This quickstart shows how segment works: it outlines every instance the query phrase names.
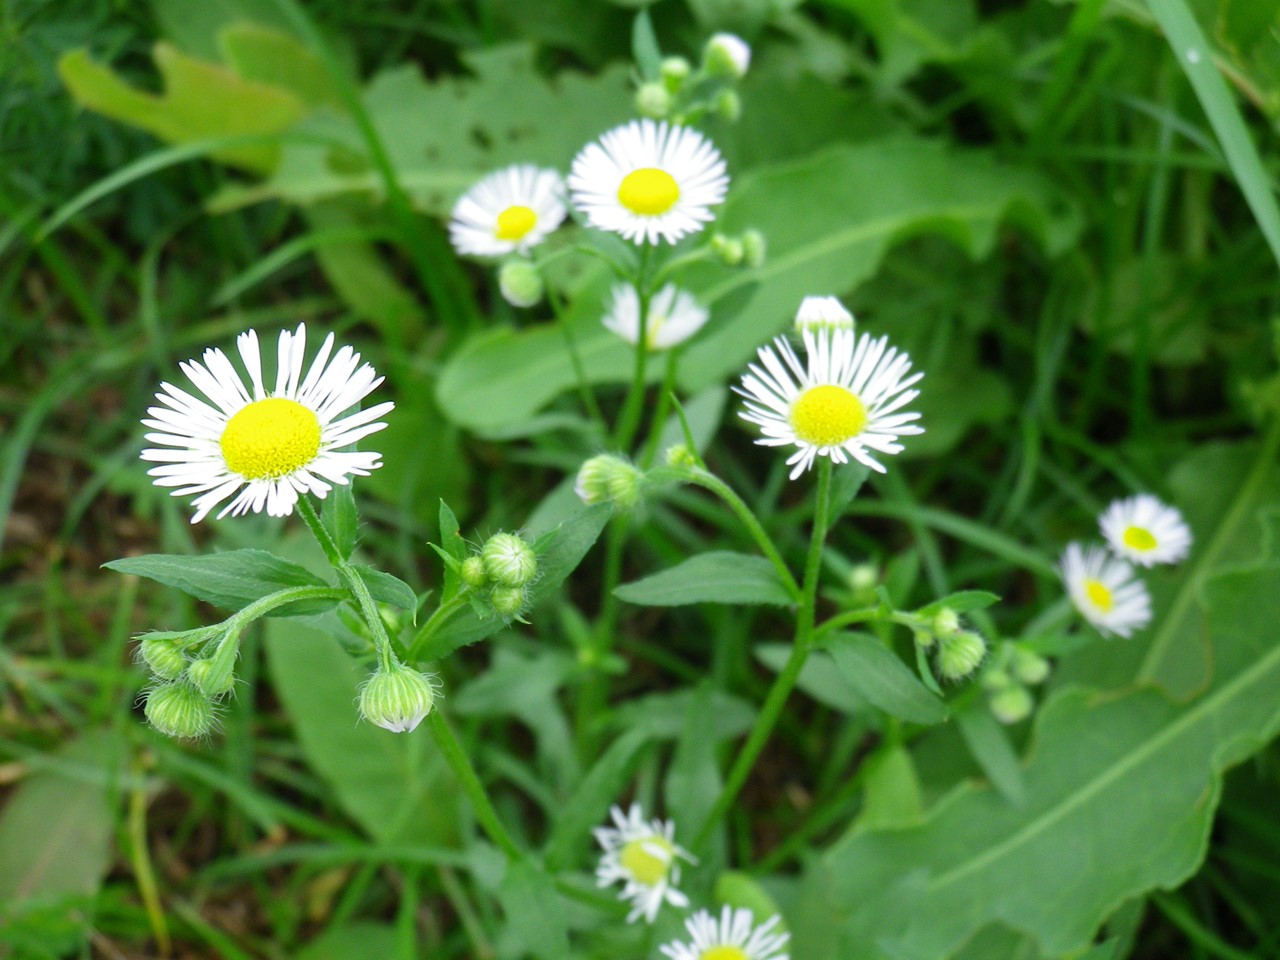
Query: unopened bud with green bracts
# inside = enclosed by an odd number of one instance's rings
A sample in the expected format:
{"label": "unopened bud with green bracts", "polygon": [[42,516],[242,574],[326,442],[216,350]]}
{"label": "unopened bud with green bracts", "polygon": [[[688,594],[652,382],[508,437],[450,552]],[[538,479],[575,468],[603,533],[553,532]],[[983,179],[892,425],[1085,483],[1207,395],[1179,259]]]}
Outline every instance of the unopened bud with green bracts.
{"label": "unopened bud with green bracts", "polygon": [[587,504],[611,503],[623,510],[630,510],[639,502],[641,472],[624,458],[611,454],[600,454],[585,461],[579,471],[575,485],[575,493]]}
{"label": "unopened bud with green bracts", "polygon": [[498,585],[512,587],[523,587],[535,578],[537,571],[537,557],[530,545],[518,536],[510,533],[499,533],[490,538],[483,547],[480,555],[486,574]]}
{"label": "unopened bud with green bracts", "polygon": [[687,59],[677,56],[663,58],[660,68],[660,73],[663,84],[667,90],[673,93],[678,92],[693,71],[691,65]]}
{"label": "unopened bud with green bracts", "polygon": [[504,262],[499,270],[499,289],[504,299],[513,306],[519,308],[527,308],[535,306],[542,300],[545,290],[545,285],[540,272],[534,264],[522,258],[513,258]]}
{"label": "unopened bud with green bracts", "polygon": [[393,732],[409,732],[416,728],[432,709],[436,694],[436,682],[433,678],[393,660],[388,666],[380,668],[366,680],[359,693],[359,711],[364,720]]}
{"label": "unopened bud with green bracts", "polygon": [[1012,684],[991,695],[989,705],[993,715],[1003,724],[1014,724],[1028,717],[1034,709],[1034,699],[1026,688],[1017,684]]}
{"label": "unopened bud with green bracts", "polygon": [[181,677],[186,670],[189,662],[182,645],[175,640],[165,637],[144,637],[140,643],[138,649],[138,656],[155,676],[164,680],[173,680]]}
{"label": "unopened bud with green bracts", "polygon": [[147,692],[144,710],[148,722],[165,736],[187,739],[199,738],[209,733],[213,726],[215,717],[212,702],[189,682],[178,681],[159,684]]}
{"label": "unopened bud with green bracts", "polygon": [[188,679],[204,696],[211,698],[216,698],[224,695],[233,689],[235,681],[234,674],[229,663],[225,665],[220,664],[218,656],[193,660],[187,668]]}
{"label": "unopened bud with green bracts", "polygon": [[524,586],[512,585],[500,585],[494,587],[490,594],[490,603],[498,614],[507,619],[516,618],[524,608],[528,600],[527,590]]}
{"label": "unopened bud with green bracts", "polygon": [[1037,685],[1044,682],[1048,678],[1051,668],[1050,662],[1044,657],[1030,650],[1023,648],[1015,648],[1012,658],[1011,668],[1013,674],[1020,682],[1030,685]]}
{"label": "unopened bud with green bracts", "polygon": [[980,634],[967,630],[959,630],[949,636],[937,638],[939,648],[937,661],[939,671],[945,679],[958,680],[967,676],[980,665],[987,652],[986,642]]}
{"label": "unopened bud with green bracts", "polygon": [[642,116],[654,119],[664,119],[669,115],[673,102],[672,94],[664,82],[651,82],[642,84],[638,89],[635,98],[635,106],[638,113]]}
{"label": "unopened bud with green bracts", "polygon": [[742,38],[734,34],[723,32],[714,35],[709,39],[704,49],[703,58],[704,68],[709,75],[732,79],[741,79],[746,73],[751,63],[751,48]]}
{"label": "unopened bud with green bracts", "polygon": [[735,267],[742,263],[745,255],[743,245],[740,239],[728,236],[718,232],[711,235],[710,244],[713,251],[725,266]]}
{"label": "unopened bud with green bracts", "polygon": [[765,261],[767,249],[767,243],[763,233],[755,229],[748,229],[740,237],[743,247],[745,265],[751,269],[759,268]]}
{"label": "unopened bud with green bracts", "polygon": [[479,589],[488,584],[488,577],[483,560],[477,554],[464,559],[460,566],[460,578],[465,584],[473,589]]}

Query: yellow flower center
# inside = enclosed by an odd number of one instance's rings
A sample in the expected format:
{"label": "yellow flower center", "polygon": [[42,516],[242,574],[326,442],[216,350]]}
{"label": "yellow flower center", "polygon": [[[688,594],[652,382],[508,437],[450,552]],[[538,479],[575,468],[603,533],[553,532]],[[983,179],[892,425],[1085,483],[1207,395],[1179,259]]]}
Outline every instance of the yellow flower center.
{"label": "yellow flower center", "polygon": [[856,436],[864,430],[868,422],[867,411],[860,399],[846,388],[834,385],[822,385],[808,389],[793,403],[790,413],[790,422],[798,438],[817,447],[838,445]]}
{"label": "yellow flower center", "polygon": [[618,200],[626,208],[636,214],[644,216],[656,216],[666,213],[674,207],[680,196],[680,189],[674,178],[666,171],[656,168],[640,168],[626,175],[618,189]]}
{"label": "yellow flower center", "polygon": [[637,882],[649,886],[655,886],[667,877],[674,852],[672,844],[662,837],[654,835],[630,841],[623,847],[619,859],[621,864]]}
{"label": "yellow flower center", "polygon": [[514,205],[505,209],[498,215],[494,232],[495,239],[506,241],[518,241],[524,238],[535,226],[537,222],[537,214],[529,207],[521,205]]}
{"label": "yellow flower center", "polygon": [[1156,548],[1158,540],[1146,529],[1135,526],[1130,526],[1124,531],[1122,539],[1126,546],[1139,551],[1149,551]]}
{"label": "yellow flower center", "polygon": [[1114,599],[1112,591],[1101,582],[1095,579],[1090,578],[1085,580],[1083,585],[1086,594],[1091,603],[1104,613],[1111,611],[1114,606]]}
{"label": "yellow flower center", "polygon": [[748,956],[740,947],[728,945],[718,945],[702,951],[699,956],[699,960],[751,960]]}
{"label": "yellow flower center", "polygon": [[220,447],[228,469],[250,480],[283,477],[311,462],[319,451],[321,440],[321,426],[314,412],[294,400],[277,397],[254,401],[230,418],[220,439]]}

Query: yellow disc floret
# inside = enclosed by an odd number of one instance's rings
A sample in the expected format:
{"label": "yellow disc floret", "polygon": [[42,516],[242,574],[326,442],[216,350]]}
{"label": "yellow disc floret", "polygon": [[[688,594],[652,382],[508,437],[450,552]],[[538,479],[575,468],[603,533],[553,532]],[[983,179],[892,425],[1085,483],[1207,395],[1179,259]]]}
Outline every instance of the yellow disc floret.
{"label": "yellow disc floret", "polygon": [[1123,533],[1123,543],[1132,549],[1145,552],[1156,548],[1157,541],[1150,531],[1144,528],[1136,526],[1129,526]]}
{"label": "yellow disc floret", "polygon": [[790,422],[798,438],[817,447],[827,447],[844,443],[862,432],[868,424],[867,411],[860,399],[846,388],[834,385],[821,385],[809,389],[799,396],[791,407]]}
{"label": "yellow disc floret", "polygon": [[655,886],[667,877],[674,854],[674,846],[662,836],[653,835],[629,841],[623,848],[619,856],[620,865],[629,872],[636,882],[649,886]]}
{"label": "yellow disc floret", "polygon": [[250,480],[283,477],[310,463],[319,451],[321,443],[321,426],[314,412],[294,400],[277,397],[252,402],[230,418],[220,439],[220,447],[228,469]]}
{"label": "yellow disc floret", "polygon": [[699,955],[699,960],[751,960],[741,947],[729,945],[717,945],[703,951]]}
{"label": "yellow disc floret", "polygon": [[656,168],[641,168],[627,174],[620,184],[617,195],[620,203],[633,213],[644,216],[656,216],[666,213],[673,208],[680,198],[680,189],[674,178],[666,171]]}
{"label": "yellow disc floret", "polygon": [[528,206],[514,205],[505,209],[498,215],[494,232],[495,239],[506,241],[518,241],[522,239],[537,225],[537,214]]}
{"label": "yellow disc floret", "polygon": [[1084,590],[1090,602],[1097,608],[1105,613],[1110,612],[1114,606],[1114,597],[1112,591],[1104,584],[1098,580],[1090,578],[1084,580],[1083,585]]}

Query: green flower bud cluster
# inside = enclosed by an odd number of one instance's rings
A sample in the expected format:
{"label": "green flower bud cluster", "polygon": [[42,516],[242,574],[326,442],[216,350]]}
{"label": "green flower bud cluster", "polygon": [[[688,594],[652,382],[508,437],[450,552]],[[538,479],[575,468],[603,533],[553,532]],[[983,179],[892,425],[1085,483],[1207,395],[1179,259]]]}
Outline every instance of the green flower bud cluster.
{"label": "green flower bud cluster", "polygon": [[167,736],[192,739],[206,736],[216,723],[216,701],[234,690],[234,660],[237,649],[236,636],[229,636],[226,624],[220,624],[183,632],[160,632],[145,635],[137,647],[137,659],[148,667],[154,681],[145,694],[144,714],[151,725]]}
{"label": "green flower bud cluster", "polygon": [[671,120],[678,124],[694,123],[710,112],[728,122],[735,122],[741,114],[741,102],[736,86],[749,70],[752,52],[750,46],[741,38],[731,33],[716,33],[704,45],[699,66],[695,69],[687,59],[677,56],[666,57],[661,62],[656,76],[646,76],[637,89],[634,102],[637,112],[646,117]]}
{"label": "green flower bud cluster", "polygon": [[968,677],[984,660],[988,651],[986,640],[978,632],[964,628],[959,613],[950,607],[943,606],[936,609],[928,608],[920,613],[910,615],[916,643],[924,648],[936,647],[935,660],[937,670],[942,679],[958,681]]}
{"label": "green flower bud cluster", "polygon": [[528,589],[537,577],[538,565],[536,553],[528,543],[516,534],[498,533],[488,539],[478,553],[463,560],[459,567],[460,578],[479,598],[506,620],[516,618],[528,604]]}
{"label": "green flower bud cluster", "polygon": [[545,285],[538,267],[530,261],[521,257],[514,257],[505,261],[500,268],[498,278],[501,295],[511,305],[518,308],[528,308],[537,305],[543,298],[545,291]]}
{"label": "green flower bud cluster", "polygon": [[585,461],[578,472],[574,490],[582,501],[588,505],[610,503],[621,510],[630,511],[640,502],[642,472],[623,457],[611,454],[600,454]]}
{"label": "green flower bud cluster", "polygon": [[416,728],[432,709],[438,689],[438,682],[434,677],[410,668],[393,659],[370,676],[361,687],[359,695],[359,711],[364,720],[393,732],[409,732]]}
{"label": "green flower bud cluster", "polygon": [[1001,645],[982,674],[981,683],[988,696],[988,708],[1001,723],[1012,724],[1024,720],[1034,711],[1035,701],[1029,687],[1041,684],[1047,679],[1051,671],[1051,664],[1044,656],[1016,643],[1006,642]]}
{"label": "green flower bud cluster", "polygon": [[749,229],[737,236],[732,236],[718,232],[712,234],[709,241],[711,250],[724,265],[731,267],[743,266],[752,269],[762,266],[765,260],[766,248],[766,241],[762,233],[755,229]]}

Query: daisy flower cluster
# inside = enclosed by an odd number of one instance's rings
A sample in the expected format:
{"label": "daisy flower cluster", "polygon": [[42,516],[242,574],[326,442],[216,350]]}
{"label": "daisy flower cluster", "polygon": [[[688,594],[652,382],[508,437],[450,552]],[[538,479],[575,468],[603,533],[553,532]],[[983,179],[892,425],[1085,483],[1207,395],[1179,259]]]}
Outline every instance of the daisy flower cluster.
{"label": "daisy flower cluster", "polygon": [[1179,511],[1148,493],[1112,502],[1098,520],[1106,546],[1069,543],[1060,560],[1060,573],[1070,598],[1077,611],[1104,636],[1115,635],[1126,638],[1147,626],[1152,615],[1150,594],[1145,584],[1137,577],[1134,564],[1148,568],[1158,564],[1174,564],[1185,558],[1191,548],[1192,534]]}
{"label": "daisy flower cluster", "polygon": [[[689,907],[689,898],[677,889],[682,863],[695,863],[693,856],[675,842],[675,825],[671,820],[646,819],[641,805],[633,803],[626,812],[616,805],[609,811],[613,825],[597,828],[593,832],[602,850],[596,873],[599,888],[622,884],[618,896],[632,905],[627,920],[630,924],[641,918],[652,924],[665,903],[680,909]],[[718,919],[702,908],[684,921],[689,941],[674,941],[659,948],[671,960],[789,960],[784,950],[790,935],[777,929],[782,921],[776,914],[757,926],[752,910],[724,906]]]}

